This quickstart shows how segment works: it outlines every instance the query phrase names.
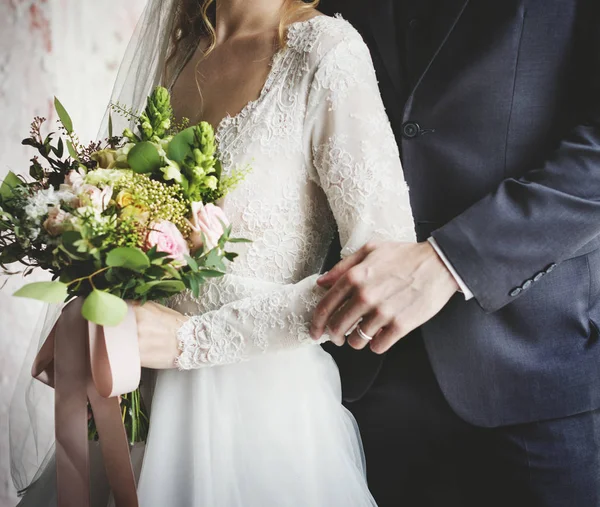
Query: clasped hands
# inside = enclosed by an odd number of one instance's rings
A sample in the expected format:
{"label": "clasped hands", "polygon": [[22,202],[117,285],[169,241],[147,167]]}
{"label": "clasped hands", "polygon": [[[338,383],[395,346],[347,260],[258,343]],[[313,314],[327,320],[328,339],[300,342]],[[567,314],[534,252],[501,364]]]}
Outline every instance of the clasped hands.
{"label": "clasped hands", "polygon": [[[384,353],[400,339],[430,319],[440,311],[459,288],[454,278],[429,243],[389,243],[370,244],[343,260],[328,273],[319,279],[319,285],[329,289],[315,311],[311,332],[313,338],[318,339],[326,332],[332,341],[341,346],[347,341],[354,349],[361,349],[370,344],[372,351],[379,354]],[[137,323],[142,365],[147,368],[168,369],[175,367],[175,360],[179,354],[177,331],[188,318],[178,312],[153,302],[148,302],[143,305],[134,303]],[[360,326],[363,338],[359,333],[356,323]],[[364,339],[364,334],[373,340]]]}
{"label": "clasped hands", "polygon": [[370,244],[343,260],[318,280],[319,285],[329,290],[316,309],[311,329],[311,336],[317,340],[326,332],[335,344],[342,346],[347,339],[350,346],[359,350],[369,345],[374,353],[383,354],[402,338],[435,316],[459,289],[457,282],[430,243],[388,243]]}

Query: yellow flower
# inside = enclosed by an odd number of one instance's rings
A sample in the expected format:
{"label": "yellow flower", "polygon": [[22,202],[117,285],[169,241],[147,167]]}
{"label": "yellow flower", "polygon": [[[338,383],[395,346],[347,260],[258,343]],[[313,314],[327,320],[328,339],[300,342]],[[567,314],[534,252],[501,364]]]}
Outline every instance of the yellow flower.
{"label": "yellow flower", "polygon": [[116,200],[117,204],[120,208],[124,208],[132,205],[134,201],[133,196],[130,192],[123,190],[117,195]]}

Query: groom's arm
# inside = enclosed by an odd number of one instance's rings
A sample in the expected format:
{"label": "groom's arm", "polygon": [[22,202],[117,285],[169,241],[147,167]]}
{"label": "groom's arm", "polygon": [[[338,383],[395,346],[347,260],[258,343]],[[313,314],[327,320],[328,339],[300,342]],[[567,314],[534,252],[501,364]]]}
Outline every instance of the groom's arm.
{"label": "groom's arm", "polygon": [[[589,102],[579,117],[544,163],[532,168],[520,178],[505,179],[495,190],[432,235],[448,261],[485,311],[494,312],[516,299],[561,262],[574,256],[591,241],[600,236],[600,31],[595,30],[589,44]],[[374,352],[384,352],[401,338],[433,317],[450,298],[453,292],[448,274],[430,243],[416,245],[382,244],[361,252],[339,264],[320,280],[320,284],[331,288],[317,309],[312,330],[313,335],[319,336],[327,326],[333,334],[342,335],[361,317],[376,322],[383,331],[370,343]],[[352,305],[344,304],[350,294],[360,294],[365,303],[360,311]],[[348,340],[353,347],[362,348],[368,344],[355,334]],[[594,20],[598,20],[600,7],[594,5]]]}
{"label": "groom's arm", "polygon": [[558,147],[542,165],[533,168],[519,179],[508,179],[502,182],[497,189],[432,234],[438,246],[484,310],[488,312],[495,312],[535,287],[535,283],[563,261],[572,257],[587,244],[600,235],[600,32],[595,32],[596,39],[590,46],[590,100],[585,109],[580,112],[577,122],[563,138]]}

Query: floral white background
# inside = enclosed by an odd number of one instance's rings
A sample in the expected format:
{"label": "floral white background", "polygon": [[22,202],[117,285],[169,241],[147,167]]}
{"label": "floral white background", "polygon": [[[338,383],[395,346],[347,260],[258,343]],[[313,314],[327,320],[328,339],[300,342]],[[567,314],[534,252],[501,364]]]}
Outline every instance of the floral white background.
{"label": "floral white background", "polygon": [[[31,152],[20,146],[20,141],[28,134],[30,122],[34,115],[46,116],[54,126],[55,117],[52,107],[52,98],[56,94],[67,108],[82,139],[94,139],[109,99],[120,61],[146,0],[3,0],[0,4],[0,181],[9,170],[19,173],[27,173]],[[0,291],[0,507],[13,507],[17,502],[10,478],[8,447],[8,409],[17,374],[21,368],[26,347],[39,316],[40,306],[35,303],[11,298],[11,294],[24,283],[20,276],[9,280]],[[5,282],[0,277],[0,286]]]}

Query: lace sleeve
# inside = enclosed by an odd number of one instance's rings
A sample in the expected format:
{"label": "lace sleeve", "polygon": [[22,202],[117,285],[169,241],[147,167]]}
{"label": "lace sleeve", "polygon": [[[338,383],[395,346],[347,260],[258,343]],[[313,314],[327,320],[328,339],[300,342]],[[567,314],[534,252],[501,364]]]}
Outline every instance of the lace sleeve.
{"label": "lace sleeve", "polygon": [[414,225],[407,187],[395,138],[381,98],[369,50],[358,33],[353,32],[327,53],[319,66],[312,83],[307,116],[309,122],[314,166],[317,180],[326,194],[338,225],[343,257],[353,253],[370,241],[392,240],[411,242],[415,241]]}
{"label": "lace sleeve", "polygon": [[[316,65],[309,94],[306,120],[305,143],[313,178],[325,192],[338,225],[343,248],[342,255],[348,255],[372,240],[414,241],[413,221],[397,146],[382,103],[369,52],[359,35],[353,30],[329,49]],[[270,291],[241,299],[199,316],[193,317],[180,329],[178,335],[181,351],[178,363],[179,369],[189,369],[240,362],[257,355],[316,343],[309,336],[309,327],[313,312],[323,294],[314,275],[298,283],[280,286]]]}

